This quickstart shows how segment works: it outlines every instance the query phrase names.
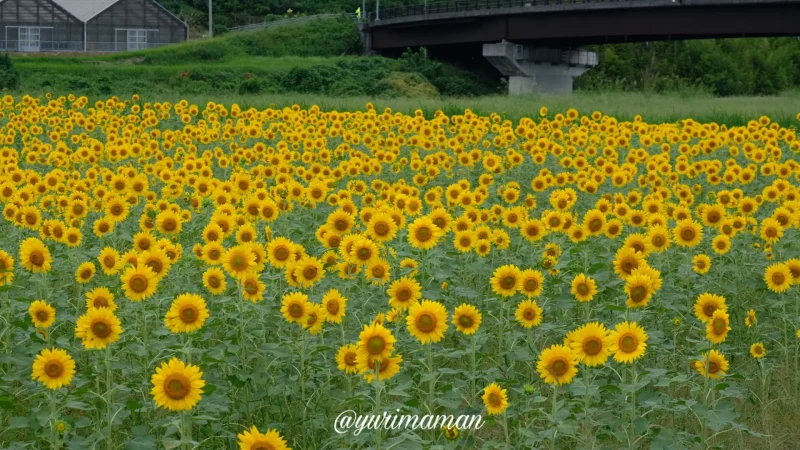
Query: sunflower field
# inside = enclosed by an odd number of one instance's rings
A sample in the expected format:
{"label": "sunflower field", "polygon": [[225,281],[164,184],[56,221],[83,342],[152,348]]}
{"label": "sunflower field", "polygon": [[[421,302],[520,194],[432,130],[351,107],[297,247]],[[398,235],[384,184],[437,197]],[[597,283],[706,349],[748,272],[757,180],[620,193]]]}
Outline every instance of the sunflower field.
{"label": "sunflower field", "polygon": [[[638,117],[628,122],[597,112],[539,110],[516,123],[497,114],[402,114],[368,105],[363,111],[331,111],[295,106],[260,110],[233,105],[154,102],[135,96],[94,101],[79,96],[6,97],[0,103],[0,429],[1,449],[422,449],[616,449],[797,448],[800,413],[800,187],[800,144],[795,129],[759,116],[743,127],[686,120],[651,124]],[[334,429],[335,418],[348,409],[363,414],[482,415],[480,428],[379,429],[342,433]]]}

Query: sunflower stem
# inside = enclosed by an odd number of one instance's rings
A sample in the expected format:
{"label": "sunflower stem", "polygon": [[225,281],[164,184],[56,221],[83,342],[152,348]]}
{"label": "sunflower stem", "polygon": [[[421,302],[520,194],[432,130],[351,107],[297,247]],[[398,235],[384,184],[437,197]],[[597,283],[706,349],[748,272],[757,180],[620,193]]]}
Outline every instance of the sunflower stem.
{"label": "sunflower stem", "polygon": [[107,345],[105,349],[106,380],[106,394],[107,416],[107,425],[106,448],[110,450],[113,448],[112,433],[113,418],[112,411],[112,379],[111,356],[111,350],[110,345]]}
{"label": "sunflower stem", "polygon": [[590,393],[590,386],[591,382],[590,373],[590,367],[586,366],[584,369],[584,381],[585,385],[584,406],[584,421],[583,421],[587,434],[587,438],[591,441],[592,433],[592,429],[590,420],[589,415],[590,404],[591,400]]}
{"label": "sunflower stem", "polygon": [[472,337],[471,348],[471,370],[470,393],[470,405],[474,407],[476,406],[476,354],[476,343],[477,337],[474,333]]}
{"label": "sunflower stem", "polygon": [[629,442],[629,446],[632,450],[634,447],[635,440],[634,438],[636,434],[635,424],[636,414],[636,386],[637,380],[636,363],[635,359],[632,363],[631,372],[631,409],[630,413],[631,433]]}
{"label": "sunflower stem", "polygon": [[553,387],[552,417],[551,418],[553,427],[551,439],[551,450],[555,450],[556,437],[557,433],[557,423],[556,419],[557,409],[557,402],[558,386],[556,383]]}
{"label": "sunflower stem", "polygon": [[507,412],[507,408],[503,413],[503,422],[504,434],[506,446],[506,450],[510,450],[510,440],[508,424]]}
{"label": "sunflower stem", "polygon": [[[376,416],[381,414],[380,410],[381,406],[380,395],[380,382],[379,378],[380,370],[380,360],[375,362],[375,392],[376,398],[375,405],[375,412]],[[381,429],[379,425],[376,429],[376,449],[381,450],[381,444],[382,442]]]}
{"label": "sunflower stem", "polygon": [[57,414],[56,403],[55,390],[50,390],[50,392],[48,393],[50,401],[51,413],[49,422],[50,428],[50,446],[51,450],[55,450],[58,448],[57,439],[56,420]]}

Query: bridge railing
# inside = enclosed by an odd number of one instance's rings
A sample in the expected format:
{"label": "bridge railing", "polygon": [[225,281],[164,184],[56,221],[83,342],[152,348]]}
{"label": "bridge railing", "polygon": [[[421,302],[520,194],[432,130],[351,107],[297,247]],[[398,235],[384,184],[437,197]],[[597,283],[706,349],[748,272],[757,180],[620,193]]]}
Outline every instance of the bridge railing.
{"label": "bridge railing", "polygon": [[[379,19],[383,20],[401,17],[432,14],[503,8],[524,7],[548,5],[617,2],[626,1],[624,0],[451,0],[447,1],[434,2],[381,9],[378,12]],[[371,12],[369,16],[370,21],[374,21],[377,18],[375,12]]]}

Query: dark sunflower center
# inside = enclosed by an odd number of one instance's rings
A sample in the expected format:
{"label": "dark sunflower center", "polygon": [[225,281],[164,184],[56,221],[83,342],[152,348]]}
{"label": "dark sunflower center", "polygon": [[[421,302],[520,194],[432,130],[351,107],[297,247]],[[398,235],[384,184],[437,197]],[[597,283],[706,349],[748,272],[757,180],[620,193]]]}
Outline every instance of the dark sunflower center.
{"label": "dark sunflower center", "polygon": [[595,232],[599,231],[602,227],[602,222],[600,219],[594,218],[596,219],[592,219],[589,223],[589,229],[594,232]]}
{"label": "dark sunflower center", "polygon": [[286,260],[289,256],[289,250],[283,247],[279,247],[275,250],[274,254],[276,259],[280,261]]}
{"label": "dark sunflower center", "polygon": [[373,336],[368,339],[367,344],[367,348],[370,354],[374,355],[382,353],[386,346],[386,343],[383,337],[379,336]]}
{"label": "dark sunflower center", "polygon": [[297,318],[302,317],[303,313],[303,307],[298,304],[294,304],[289,307],[289,313],[292,317]]}
{"label": "dark sunflower center", "polygon": [[104,338],[111,334],[111,327],[107,323],[103,322],[96,322],[91,325],[92,332],[96,337]]}
{"label": "dark sunflower center", "polygon": [[691,241],[695,238],[695,234],[694,230],[690,228],[685,229],[681,231],[681,236],[683,240],[687,241]]}
{"label": "dark sunflower center", "polygon": [[189,324],[193,323],[197,320],[198,316],[198,312],[194,306],[188,306],[183,308],[180,312],[180,318],[184,323]]}
{"label": "dark sunflower center", "polygon": [[181,400],[189,394],[190,384],[188,380],[181,376],[177,375],[171,375],[164,383],[164,390],[166,395],[175,400]]}
{"label": "dark sunflower center", "polygon": [[326,304],[326,309],[329,314],[333,315],[337,315],[340,309],[340,307],[338,301],[334,300],[329,300]]}
{"label": "dark sunflower center", "polygon": [[501,405],[502,402],[500,396],[496,393],[491,393],[489,396],[489,403],[493,406],[497,406]]}
{"label": "dark sunflower center", "polygon": [[530,308],[528,309],[527,309],[523,312],[523,316],[526,320],[531,321],[535,319],[537,315],[536,311],[534,309]]}
{"label": "dark sunflower center", "polygon": [[630,334],[625,334],[619,341],[619,347],[623,352],[630,353],[636,350],[638,343],[638,339],[634,336]]}
{"label": "dark sunflower center", "polygon": [[717,362],[713,361],[709,361],[708,364],[708,373],[714,374],[715,373],[719,372],[721,368],[719,364]]}
{"label": "dark sunflower center", "polygon": [[45,260],[44,255],[39,250],[32,252],[30,256],[30,261],[33,265],[38,266],[39,266],[43,265]]}
{"label": "dark sunflower center", "polygon": [[417,228],[415,235],[418,240],[423,241],[423,242],[428,240],[431,238],[432,234],[430,229],[426,227],[422,227],[418,229]]}
{"label": "dark sunflower center", "polygon": [[317,276],[318,270],[316,267],[307,267],[303,270],[303,277],[309,280],[312,280]]}
{"label": "dark sunflower center", "polygon": [[436,327],[437,322],[436,317],[428,313],[424,313],[418,317],[416,322],[418,327],[421,331],[425,333],[429,333],[433,331]]}
{"label": "dark sunflower center", "polygon": [[584,353],[590,356],[594,356],[600,352],[602,348],[602,342],[597,337],[592,337],[584,342],[583,347]]}
{"label": "dark sunflower center", "polygon": [[176,221],[171,218],[165,219],[162,225],[163,229],[167,231],[173,231],[176,229],[177,225]]}
{"label": "dark sunflower center", "polygon": [[553,374],[557,376],[561,376],[565,374],[569,369],[569,365],[567,361],[563,359],[557,359],[550,364],[550,369]]}
{"label": "dark sunflower center", "polygon": [[399,300],[403,302],[407,301],[411,298],[412,294],[409,288],[401,288],[397,293],[396,295]]}
{"label": "dark sunflower center", "polygon": [[535,279],[527,279],[524,284],[525,288],[528,292],[532,292],[539,288],[539,282]]}
{"label": "dark sunflower center", "polygon": [[141,293],[147,290],[148,285],[148,281],[146,277],[138,274],[133,276],[130,280],[129,284],[132,290],[136,293]]}
{"label": "dark sunflower center", "polygon": [[773,284],[778,285],[783,285],[786,280],[786,279],[783,273],[777,272],[772,275],[772,280]]}
{"label": "dark sunflower center", "polygon": [[514,276],[508,275],[504,276],[501,280],[501,286],[505,289],[509,289],[513,288],[516,284],[516,279]]}
{"label": "dark sunflower center", "polygon": [[579,294],[584,296],[589,294],[590,290],[587,284],[583,283],[582,283],[577,286],[577,291]]}
{"label": "dark sunflower center", "polygon": [[37,312],[36,313],[36,317],[38,321],[43,322],[47,321],[49,317],[49,314],[45,311],[39,311]]}
{"label": "dark sunflower center", "polygon": [[345,355],[344,360],[346,365],[351,366],[355,365],[356,361],[356,354],[351,352]]}
{"label": "dark sunflower center", "polygon": [[720,318],[718,318],[713,320],[712,325],[713,330],[717,334],[721,334],[725,332],[727,327],[727,325],[726,321]]}
{"label": "dark sunflower center", "polygon": [[342,231],[346,230],[348,225],[348,221],[341,219],[339,219],[334,222],[334,226],[337,230]]}
{"label": "dark sunflower center", "polygon": [[107,307],[109,306],[109,302],[103,297],[98,297],[93,300],[93,304],[95,308],[100,308]]}
{"label": "dark sunflower center", "polygon": [[643,286],[635,286],[631,291],[631,300],[636,303],[643,301],[646,296],[647,292],[647,288]]}
{"label": "dark sunflower center", "polygon": [[64,372],[64,368],[60,361],[50,361],[46,363],[44,370],[47,375],[52,378],[57,378],[61,376]]}

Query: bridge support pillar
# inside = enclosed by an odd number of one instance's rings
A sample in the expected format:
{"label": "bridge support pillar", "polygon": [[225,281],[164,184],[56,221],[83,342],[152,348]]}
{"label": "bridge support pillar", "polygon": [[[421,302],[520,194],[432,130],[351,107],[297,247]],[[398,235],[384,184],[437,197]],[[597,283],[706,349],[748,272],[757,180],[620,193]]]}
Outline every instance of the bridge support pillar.
{"label": "bridge support pillar", "polygon": [[504,42],[483,45],[483,56],[503,74],[509,78],[509,94],[516,95],[534,93],[565,93],[572,92],[573,79],[598,64],[597,53],[579,49],[575,50],[565,50],[518,45],[510,42]]}

